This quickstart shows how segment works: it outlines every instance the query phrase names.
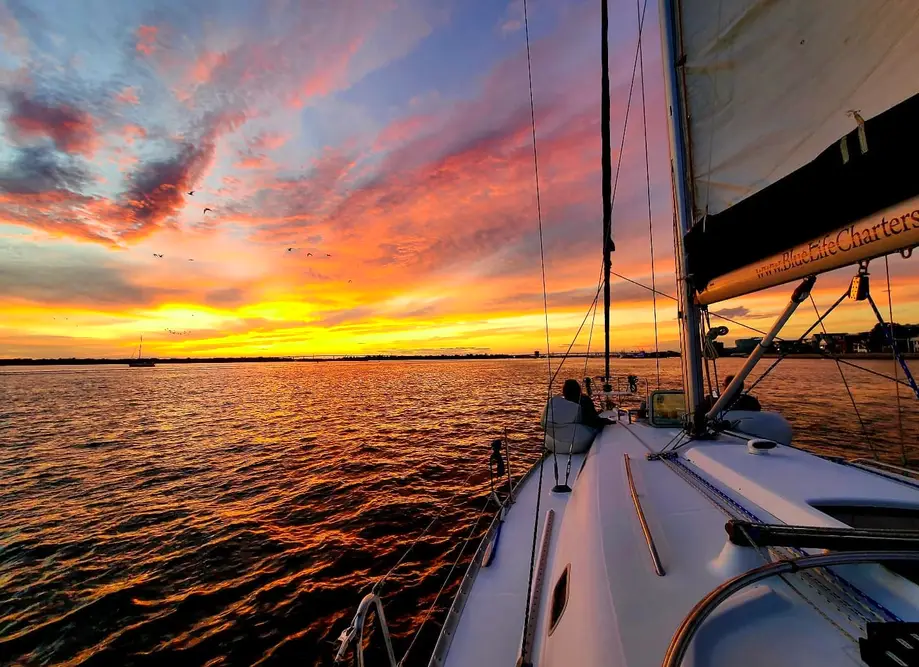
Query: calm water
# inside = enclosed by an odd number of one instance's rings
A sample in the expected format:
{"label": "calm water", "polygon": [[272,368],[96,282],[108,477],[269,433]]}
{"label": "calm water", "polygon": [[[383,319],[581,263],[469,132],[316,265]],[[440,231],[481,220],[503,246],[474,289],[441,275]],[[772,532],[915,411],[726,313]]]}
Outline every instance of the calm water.
{"label": "calm water", "polygon": [[[0,662],[16,664],[331,664],[334,650],[329,642],[346,626],[367,586],[388,570],[446,500],[459,490],[458,500],[383,587],[387,616],[401,657],[444,579],[487,496],[489,441],[507,430],[512,442],[512,466],[517,474],[536,458],[540,441],[536,423],[545,394],[546,362],[510,361],[175,365],[142,370],[111,366],[0,370]],[[893,384],[856,370],[845,371],[870,435],[865,439],[834,364],[824,360],[785,361],[755,392],[766,408],[784,409],[794,422],[797,443],[822,452],[870,455],[869,442],[894,462],[902,457]],[[902,390],[903,441],[914,451],[919,438],[919,402]],[[435,614],[413,649],[410,664],[424,664],[440,623]],[[654,360],[615,361],[615,373],[635,372],[654,381]],[[675,386],[679,376],[679,360],[662,360],[662,386]],[[559,378],[585,376],[582,360],[570,362]],[[738,368],[738,359],[720,360],[720,374]],[[892,362],[860,362],[891,374]],[[437,607],[450,603],[451,585]],[[600,373],[600,364],[591,360],[590,375]]]}

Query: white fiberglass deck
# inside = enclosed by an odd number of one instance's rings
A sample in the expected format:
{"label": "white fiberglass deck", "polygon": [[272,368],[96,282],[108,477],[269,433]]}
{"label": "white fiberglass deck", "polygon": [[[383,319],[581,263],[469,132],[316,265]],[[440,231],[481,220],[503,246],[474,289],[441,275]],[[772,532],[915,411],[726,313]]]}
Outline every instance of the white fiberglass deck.
{"label": "white fiberglass deck", "polygon": [[[445,665],[516,665],[522,632],[534,525],[534,516],[539,478],[538,469],[532,471],[521,487],[514,503],[507,514],[491,565],[479,570],[452,642]],[[537,546],[542,539],[546,513],[550,508],[555,512],[553,540],[557,539],[560,522],[571,494],[551,493],[555,483],[551,457],[544,463]],[[584,459],[584,455],[573,455],[569,485],[573,485]],[[559,456],[560,475],[563,480],[567,458]]]}
{"label": "white fiberglass deck", "polygon": [[[828,461],[782,445],[766,455],[749,454],[744,440],[727,436],[715,441],[688,443],[674,461],[646,460],[647,453],[660,450],[677,434],[674,430],[624,423],[606,427],[584,459],[574,460],[572,494],[554,495],[551,459],[546,463],[538,525],[541,532],[548,508],[556,512],[541,598],[532,661],[537,666],[642,667],[660,666],[672,636],[683,619],[701,598],[725,581],[763,563],[765,554],[728,543],[724,525],[731,513],[763,522],[819,526],[844,525],[811,506],[822,503],[919,508],[919,488],[862,469]],[[919,587],[879,565],[861,565],[771,579],[741,591],[720,607],[702,626],[682,664],[755,667],[761,665],[862,665],[855,640],[864,634],[865,620],[919,620]],[[444,663],[450,667],[515,665],[519,658],[538,476],[529,476],[505,522],[495,562],[476,575]],[[646,519],[666,575],[655,575],[624,471],[626,454]],[[550,635],[547,628],[549,603],[554,584],[569,566],[569,589],[564,611]]]}

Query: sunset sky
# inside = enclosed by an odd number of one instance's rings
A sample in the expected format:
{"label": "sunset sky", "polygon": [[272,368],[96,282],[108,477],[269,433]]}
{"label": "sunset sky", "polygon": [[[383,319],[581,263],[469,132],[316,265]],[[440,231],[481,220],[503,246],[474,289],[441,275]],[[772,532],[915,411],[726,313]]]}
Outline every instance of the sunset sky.
{"label": "sunset sky", "polygon": [[[522,1],[514,0],[214,0],[198,3],[158,0],[59,2],[36,0],[0,1],[0,357],[129,356],[142,334],[150,356],[277,355],[450,351],[526,352],[545,347]],[[529,9],[552,350],[565,349],[594,296],[601,258],[599,1],[532,0]],[[656,277],[659,288],[673,294],[671,199],[656,2],[650,2],[644,42]],[[643,282],[651,281],[640,96],[632,110],[614,216],[614,270]],[[636,39],[636,6],[630,1],[612,0],[611,38],[614,161],[623,124]],[[650,294],[616,280],[613,290],[613,349],[654,349]],[[789,286],[712,307],[762,328],[788,298]],[[919,322],[919,284],[914,263],[891,258],[896,320]],[[868,306],[851,303],[829,321],[830,330],[865,330],[874,323]],[[674,303],[659,299],[660,347],[678,347]],[[825,307],[842,291],[852,270],[820,278],[814,296]],[[882,261],[873,263],[875,297],[886,304]],[[788,331],[801,331],[814,317],[804,307]],[[593,350],[602,337],[599,313]],[[728,339],[749,335],[734,326]]]}

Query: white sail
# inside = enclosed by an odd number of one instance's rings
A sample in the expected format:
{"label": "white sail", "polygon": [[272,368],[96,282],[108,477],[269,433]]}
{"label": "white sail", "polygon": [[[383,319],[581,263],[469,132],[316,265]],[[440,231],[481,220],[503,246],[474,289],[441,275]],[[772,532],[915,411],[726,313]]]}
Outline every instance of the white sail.
{"label": "white sail", "polygon": [[680,12],[686,98],[696,215],[712,215],[723,211],[801,168],[860,124],[915,95],[919,86],[919,3],[914,0],[682,0]]}

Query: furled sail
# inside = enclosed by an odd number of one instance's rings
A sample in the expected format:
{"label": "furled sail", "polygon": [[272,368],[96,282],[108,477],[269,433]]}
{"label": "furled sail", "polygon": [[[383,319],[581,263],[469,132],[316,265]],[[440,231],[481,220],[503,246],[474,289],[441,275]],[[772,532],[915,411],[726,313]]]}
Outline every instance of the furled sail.
{"label": "furled sail", "polygon": [[919,10],[919,2],[911,0],[681,0],[678,11],[683,97],[689,142],[694,224],[686,239],[690,273],[702,303],[709,303],[919,244]]}

